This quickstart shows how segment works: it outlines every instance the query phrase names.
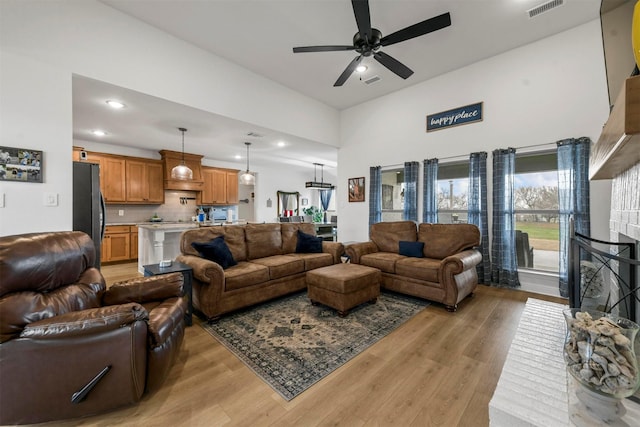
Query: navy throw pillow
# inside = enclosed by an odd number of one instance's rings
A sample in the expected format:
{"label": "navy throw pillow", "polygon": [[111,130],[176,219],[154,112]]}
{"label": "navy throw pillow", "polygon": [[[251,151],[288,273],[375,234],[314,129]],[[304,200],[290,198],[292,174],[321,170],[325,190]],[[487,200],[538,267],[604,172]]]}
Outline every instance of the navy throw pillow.
{"label": "navy throw pillow", "polygon": [[399,254],[404,256],[422,258],[423,254],[424,242],[419,242],[399,241]]}
{"label": "navy throw pillow", "polygon": [[193,242],[192,247],[204,258],[217,263],[224,269],[236,265],[237,263],[233,258],[232,254],[224,240],[224,236],[220,236],[208,242]]}
{"label": "navy throw pillow", "polygon": [[296,247],[296,253],[322,253],[322,238],[311,235],[298,230],[298,235]]}

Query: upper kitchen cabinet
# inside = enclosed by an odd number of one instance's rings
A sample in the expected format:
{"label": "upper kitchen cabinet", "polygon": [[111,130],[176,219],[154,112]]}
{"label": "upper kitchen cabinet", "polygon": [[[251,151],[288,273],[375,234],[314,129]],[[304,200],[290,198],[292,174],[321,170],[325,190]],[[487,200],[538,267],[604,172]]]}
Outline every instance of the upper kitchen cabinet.
{"label": "upper kitchen cabinet", "polygon": [[160,204],[164,203],[163,171],[163,165],[161,161],[141,159],[126,159],[126,199],[127,203],[155,204]]}
{"label": "upper kitchen cabinet", "polygon": [[87,152],[87,161],[93,163],[98,163],[100,166],[100,188],[106,203],[126,203],[126,170],[125,159],[120,156],[115,156],[106,154]]}
{"label": "upper kitchen cabinet", "polygon": [[224,169],[209,167],[202,167],[202,172],[204,183],[203,189],[196,203],[204,205],[229,205],[238,203],[238,183],[237,170]]}
{"label": "upper kitchen cabinet", "polygon": [[[159,150],[161,155],[164,168],[164,190],[202,191],[204,185],[203,181],[201,160],[204,156],[166,150]],[[192,170],[193,174],[193,179],[189,180],[177,180],[171,178],[171,170],[182,163],[183,157],[186,166]]]}

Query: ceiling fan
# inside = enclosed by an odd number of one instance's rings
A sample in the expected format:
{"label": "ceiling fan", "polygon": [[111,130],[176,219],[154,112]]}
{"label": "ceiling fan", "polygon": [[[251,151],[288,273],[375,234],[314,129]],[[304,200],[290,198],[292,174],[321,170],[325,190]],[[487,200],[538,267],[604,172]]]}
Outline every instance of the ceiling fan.
{"label": "ceiling fan", "polygon": [[346,68],[334,84],[334,86],[342,86],[360,63],[364,57],[373,56],[375,60],[400,77],[406,79],[413,74],[412,70],[391,56],[380,51],[381,47],[388,46],[436,31],[451,25],[451,18],[448,12],[410,26],[383,37],[380,31],[371,27],[369,5],[368,0],[351,0],[358,29],[353,38],[353,45],[338,45],[294,47],[293,53],[339,51],[355,50],[359,54]]}

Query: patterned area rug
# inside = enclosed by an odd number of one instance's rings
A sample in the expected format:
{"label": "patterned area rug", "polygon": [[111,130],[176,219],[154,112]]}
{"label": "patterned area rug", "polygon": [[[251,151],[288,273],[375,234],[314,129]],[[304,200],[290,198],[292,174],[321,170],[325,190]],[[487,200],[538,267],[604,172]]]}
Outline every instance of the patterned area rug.
{"label": "patterned area rug", "polygon": [[392,293],[383,292],[376,304],[365,303],[355,308],[344,318],[340,318],[334,309],[321,305],[312,306],[305,291],[278,299],[222,317],[218,322],[211,325],[205,323],[201,324],[208,332],[229,349],[285,399],[290,400],[388,334],[427,306],[426,301]]}

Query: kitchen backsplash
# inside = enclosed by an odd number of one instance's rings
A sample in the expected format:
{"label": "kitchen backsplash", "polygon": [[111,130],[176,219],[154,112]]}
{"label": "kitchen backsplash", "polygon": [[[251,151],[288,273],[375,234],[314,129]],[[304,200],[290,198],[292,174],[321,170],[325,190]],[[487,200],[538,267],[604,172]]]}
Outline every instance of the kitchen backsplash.
{"label": "kitchen backsplash", "polygon": [[[165,203],[161,205],[133,205],[129,204],[123,205],[110,204],[106,205],[106,224],[125,223],[133,223],[148,222],[153,215],[156,214],[165,221],[191,221],[193,216],[195,216],[197,207],[195,197],[196,193],[185,191],[165,191]],[[119,215],[122,210],[123,216]]]}

